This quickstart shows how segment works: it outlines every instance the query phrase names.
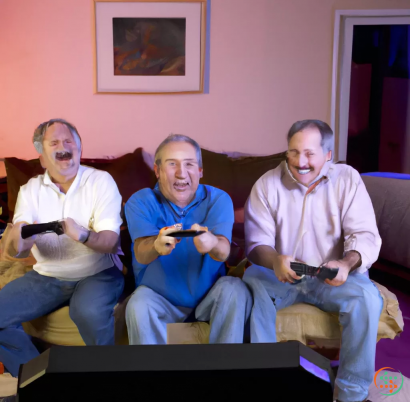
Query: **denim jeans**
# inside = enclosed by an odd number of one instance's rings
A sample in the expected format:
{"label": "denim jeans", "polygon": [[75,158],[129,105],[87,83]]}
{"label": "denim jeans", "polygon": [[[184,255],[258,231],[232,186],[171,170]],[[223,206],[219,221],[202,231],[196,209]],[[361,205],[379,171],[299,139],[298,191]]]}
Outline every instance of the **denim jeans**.
{"label": "denim jeans", "polygon": [[361,401],[367,397],[369,387],[373,379],[375,368],[375,358],[378,324],[383,303],[381,295],[376,287],[367,276],[356,272],[351,273],[345,283],[338,287],[331,286],[313,277],[305,277],[297,284],[281,283],[272,270],[257,265],[253,265],[246,270],[243,280],[248,286],[251,291],[254,301],[250,318],[251,336],[251,342],[276,342],[276,312],[295,303],[306,303],[311,304],[326,312],[338,312],[340,323],[342,327],[342,339],[340,355],[340,364],[336,381],[338,389],[338,399],[344,402]]}
{"label": "denim jeans", "polygon": [[38,352],[32,343],[30,338],[23,330],[21,323],[43,316],[68,303],[70,316],[77,326],[84,341],[87,345],[109,345],[114,344],[114,323],[113,310],[122,292],[124,284],[123,274],[115,266],[97,274],[78,281],[64,281],[39,274],[35,271],[31,271],[6,285],[0,292],[0,360],[13,376],[18,376],[19,365],[27,362],[37,356]]}
{"label": "denim jeans", "polygon": [[[200,321],[209,321],[211,325],[209,343],[243,343],[245,319],[249,316],[252,303],[250,292],[239,278],[229,277],[222,277],[216,282],[207,295],[195,310],[196,319]],[[184,322],[194,309],[175,306],[162,296],[145,286],[139,286],[128,302],[126,313],[126,319],[130,344],[167,344],[167,323]]]}

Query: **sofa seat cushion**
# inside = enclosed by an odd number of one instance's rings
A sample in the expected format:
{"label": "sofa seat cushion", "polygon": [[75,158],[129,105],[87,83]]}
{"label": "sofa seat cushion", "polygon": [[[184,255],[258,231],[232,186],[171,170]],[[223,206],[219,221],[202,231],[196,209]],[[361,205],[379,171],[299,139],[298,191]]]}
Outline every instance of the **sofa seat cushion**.
{"label": "sofa seat cushion", "polygon": [[[337,314],[324,312],[314,306],[306,304],[297,304],[278,311],[276,324],[278,341],[298,340],[303,344],[332,349],[340,347],[340,337],[341,333]],[[47,315],[23,324],[25,331],[30,335],[52,344],[77,346],[84,344],[76,326],[69,316],[69,307],[65,306]],[[403,331],[404,323],[402,314],[396,296],[383,286],[375,282],[383,299],[383,308],[379,323],[378,334],[378,340],[382,338],[394,339],[396,335]],[[188,330],[183,334],[170,335],[171,339],[177,339],[176,343],[207,343],[207,336],[206,323],[195,323],[193,324],[175,324],[172,328],[183,328],[177,326],[188,326]],[[128,340],[125,319],[125,309],[130,296],[116,305],[114,313],[115,321],[115,336],[116,344],[127,344]],[[7,272],[9,279],[24,275],[28,268],[16,263],[7,262],[9,266],[8,271],[2,271],[3,275]],[[243,272],[243,266],[240,265],[240,271]],[[168,332],[173,330],[170,325]]]}
{"label": "sofa seat cushion", "polygon": [[[85,344],[79,332],[77,327],[70,317],[69,312],[69,306],[65,306],[45,316],[40,317],[32,321],[23,323],[23,327],[26,333],[47,343],[55,345],[72,346],[84,346]],[[115,324],[115,343],[118,345],[128,345],[128,337],[125,320],[125,307],[127,300],[116,305],[114,312]]]}
{"label": "sofa seat cushion", "polygon": [[[341,327],[340,327],[337,313],[327,313],[312,305],[299,303],[278,311],[276,325],[277,341],[281,342],[293,340],[299,341],[305,345],[328,349],[339,349],[341,341]],[[404,323],[401,311],[396,296],[382,285],[375,283],[378,288],[383,299],[383,309],[380,317],[378,329],[377,340],[384,338],[394,339],[397,335],[403,331]],[[168,338],[171,343],[207,343],[209,332],[204,327],[204,323],[185,324],[173,324],[168,326]]]}

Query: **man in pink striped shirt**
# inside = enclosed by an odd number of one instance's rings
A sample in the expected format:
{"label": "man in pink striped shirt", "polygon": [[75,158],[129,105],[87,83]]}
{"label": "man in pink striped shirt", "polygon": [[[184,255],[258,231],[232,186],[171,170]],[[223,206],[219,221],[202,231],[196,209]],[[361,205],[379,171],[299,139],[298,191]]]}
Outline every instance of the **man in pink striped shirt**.
{"label": "man in pink striped shirt", "polygon": [[[338,402],[353,402],[366,400],[374,372],[378,323],[382,306],[382,299],[378,290],[369,279],[367,271],[377,259],[381,245],[372,204],[363,182],[358,172],[348,165],[332,163],[333,141],[333,132],[326,123],[316,120],[303,120],[295,123],[289,131],[287,160],[261,177],[254,185],[245,208],[245,231],[247,256],[254,265],[247,269],[243,279],[253,293],[254,304],[251,316],[251,342],[276,342],[276,311],[296,303],[302,302],[312,304],[325,311],[339,313],[339,319],[343,329],[339,368],[336,383],[338,390]],[[317,267],[325,265],[330,268],[339,268],[337,276],[332,280],[306,276],[300,278],[290,267],[291,261],[299,261]]]}

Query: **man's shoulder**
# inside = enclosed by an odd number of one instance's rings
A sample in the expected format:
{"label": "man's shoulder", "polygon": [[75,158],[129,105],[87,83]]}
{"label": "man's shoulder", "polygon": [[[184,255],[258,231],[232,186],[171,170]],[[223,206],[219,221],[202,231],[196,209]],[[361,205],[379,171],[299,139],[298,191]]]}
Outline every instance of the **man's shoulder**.
{"label": "man's shoulder", "polygon": [[229,197],[229,194],[223,190],[219,188],[209,185],[204,184],[200,184],[198,189],[201,189],[201,186],[205,191],[206,189],[206,193],[211,195],[213,197],[218,198],[222,196],[223,197]]}
{"label": "man's shoulder", "polygon": [[155,195],[153,190],[149,188],[146,188],[139,190],[132,195],[125,204],[140,203],[146,204],[150,203],[153,203],[156,199]]}
{"label": "man's shoulder", "polygon": [[80,186],[86,187],[90,186],[104,192],[107,191],[118,189],[118,187],[114,179],[111,174],[106,171],[83,165],[80,166],[81,172]]}
{"label": "man's shoulder", "polygon": [[264,187],[269,185],[270,184],[278,183],[281,182],[284,173],[283,170],[283,163],[279,164],[276,168],[269,170],[265,173],[255,182],[255,186],[259,187],[262,186]]}
{"label": "man's shoulder", "polygon": [[339,181],[353,183],[357,184],[360,182],[361,178],[360,173],[355,169],[351,166],[346,164],[332,164],[331,168],[330,177],[332,181]]}
{"label": "man's shoulder", "polygon": [[39,189],[43,183],[44,178],[45,174],[40,174],[42,175],[38,175],[32,178],[25,184],[20,187],[20,191],[24,192],[28,192],[35,191]]}

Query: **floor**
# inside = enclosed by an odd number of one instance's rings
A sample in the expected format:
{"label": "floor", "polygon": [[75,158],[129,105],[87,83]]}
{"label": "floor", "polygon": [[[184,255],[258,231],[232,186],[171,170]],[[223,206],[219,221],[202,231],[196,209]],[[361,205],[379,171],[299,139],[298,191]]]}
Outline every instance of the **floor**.
{"label": "floor", "polygon": [[403,332],[393,340],[387,339],[382,339],[378,342],[376,350],[376,370],[385,367],[390,367],[400,371],[406,377],[410,378],[410,290],[406,293],[386,284],[385,286],[396,295],[399,301],[399,305],[403,315],[405,328]]}

